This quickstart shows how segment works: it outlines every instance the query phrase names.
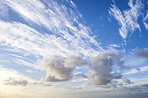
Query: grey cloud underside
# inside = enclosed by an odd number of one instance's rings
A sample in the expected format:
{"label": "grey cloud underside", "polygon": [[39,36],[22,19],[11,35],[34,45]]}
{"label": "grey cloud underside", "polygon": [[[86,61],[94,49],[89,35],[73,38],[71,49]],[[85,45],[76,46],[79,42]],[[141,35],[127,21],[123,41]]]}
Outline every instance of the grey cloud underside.
{"label": "grey cloud underside", "polygon": [[134,54],[140,57],[147,58],[148,58],[148,49],[134,49]]}

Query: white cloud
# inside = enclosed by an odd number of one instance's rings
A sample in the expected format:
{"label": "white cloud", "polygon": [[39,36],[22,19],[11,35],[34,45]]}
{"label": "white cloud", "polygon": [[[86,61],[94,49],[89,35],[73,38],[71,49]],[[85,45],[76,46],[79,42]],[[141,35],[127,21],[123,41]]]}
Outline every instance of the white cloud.
{"label": "white cloud", "polygon": [[147,13],[145,17],[143,19],[143,23],[145,27],[146,30],[148,30],[148,24],[146,22],[148,18],[148,10]]}
{"label": "white cloud", "polygon": [[7,23],[0,21],[0,26],[1,24],[0,29],[0,41],[2,41],[5,37],[6,34],[4,33],[8,32],[11,26],[11,24],[9,23]]}
{"label": "white cloud", "polygon": [[87,81],[91,84],[96,85],[106,85],[108,83],[112,83],[110,82],[114,79],[120,79],[122,77],[120,73],[112,73],[113,69],[112,71],[114,65],[116,65],[122,69],[123,67],[124,69],[124,62],[125,61],[121,60],[122,56],[121,54],[116,54],[104,53],[100,53],[99,55],[91,59],[90,64],[90,74],[88,76],[89,81]]}
{"label": "white cloud", "polygon": [[[23,84],[24,83],[26,82],[23,82],[23,80],[27,81],[27,83],[32,83],[36,82],[36,81],[30,78],[25,76],[21,73],[20,73],[15,70],[2,67],[0,67],[0,78],[1,76],[0,80],[1,82],[0,83],[5,84],[5,83],[12,84],[10,83],[14,84],[16,83],[14,82],[19,82],[17,83],[16,84],[16,85],[19,84],[20,81],[20,86],[22,81]],[[9,81],[6,81],[7,80]]]}
{"label": "white cloud", "polygon": [[143,22],[144,25],[146,30],[148,30],[148,24],[145,22]]}
{"label": "white cloud", "polygon": [[[57,37],[58,35],[58,40],[61,40],[65,42],[65,47],[63,47],[63,44],[59,44],[64,48],[68,48],[70,46],[68,45],[73,46],[72,48],[76,50],[80,51],[80,50],[86,53],[87,53],[85,48],[90,46],[90,44],[94,44],[97,48],[98,50],[102,50],[101,46],[100,48],[100,43],[99,43],[92,37],[90,35],[92,32],[89,27],[85,26],[83,21],[80,22],[81,19],[79,11],[76,8],[74,9],[71,8],[62,4],[62,2],[59,4],[56,2],[52,0],[48,0],[48,2],[45,1],[41,2],[37,0],[30,1],[28,0],[24,1],[22,0],[21,2],[17,0],[6,0],[2,2],[5,3],[7,5],[30,23],[33,24],[38,24],[42,29],[42,26],[46,27],[49,31],[50,32],[52,33],[53,37]],[[71,0],[69,5],[73,4],[72,5],[74,6],[74,4]],[[79,47],[78,46],[84,47],[83,51],[80,47]],[[69,44],[69,45],[67,44],[68,42]],[[92,49],[91,49],[92,51],[94,50]],[[46,2],[46,6],[45,4]],[[77,25],[74,25],[75,24]]]}
{"label": "white cloud", "polygon": [[48,58],[43,58],[43,59],[39,61],[39,64],[43,69],[44,70],[46,71],[46,78],[42,80],[55,82],[59,81],[63,81],[70,80],[73,76],[73,70],[74,70],[76,66],[80,65],[84,65],[88,64],[83,60],[84,59],[79,57],[73,56],[71,56],[67,58],[65,58],[57,56],[52,56]]}
{"label": "white cloud", "polygon": [[119,45],[115,44],[110,44],[111,47],[121,47]]}
{"label": "white cloud", "polygon": [[122,81],[128,84],[132,84],[132,82],[128,79],[125,77],[124,78],[123,76]]}
{"label": "white cloud", "polygon": [[8,10],[9,10],[7,6],[2,2],[0,2],[0,18],[2,18],[6,19],[8,14]]}
{"label": "white cloud", "polygon": [[148,18],[148,11],[146,15],[143,19],[143,21],[146,21]]}
{"label": "white cloud", "polygon": [[[48,0],[48,2],[45,1],[41,2],[37,0],[24,0],[19,1],[17,0],[2,0],[0,3],[4,4],[9,9],[11,9],[7,11],[15,11],[11,13],[17,13],[15,17],[16,17],[16,19],[21,17],[25,19],[26,20],[22,20],[27,24],[20,23],[23,21],[19,20],[17,22],[0,20],[0,47],[2,51],[1,55],[5,55],[0,61],[2,63],[6,65],[15,64],[16,65],[24,65],[35,68],[36,69],[40,69],[35,63],[37,59],[44,57],[49,57],[53,55],[59,55],[57,56],[67,57],[70,55],[84,54],[85,57],[96,55],[99,52],[104,50],[96,40],[91,36],[90,35],[92,32],[89,27],[85,26],[85,20],[84,22],[81,15],[72,1],[68,2],[67,6],[66,6],[62,4],[66,1],[59,1],[62,3],[58,3],[52,0]],[[47,31],[37,31],[37,28],[48,28],[47,29]],[[12,17],[12,15],[8,13],[6,14],[10,17]],[[15,55],[13,54],[17,54],[16,57],[11,57]],[[32,27],[32,24],[38,27]],[[4,6],[0,8],[4,10]],[[66,62],[68,66],[70,62]],[[9,61],[8,64],[6,64],[7,62],[5,61]],[[72,59],[68,61],[72,61],[73,57]],[[25,54],[29,54],[29,56],[27,55]],[[28,59],[32,58],[32,60]],[[11,52],[11,54],[8,53]],[[93,45],[94,47],[91,46]],[[73,67],[75,66],[70,66]]]}
{"label": "white cloud", "polygon": [[37,72],[37,70],[26,70],[26,72],[31,73]]}
{"label": "white cloud", "polygon": [[19,86],[17,85],[22,86],[27,86],[28,82],[27,80],[19,80],[12,78],[8,78],[10,79],[4,81],[6,82],[5,85],[6,85]]}
{"label": "white cloud", "polygon": [[144,66],[146,67],[138,67],[138,69],[132,69],[129,71],[123,74],[132,74],[141,73],[145,71],[148,71],[148,66]]}
{"label": "white cloud", "polygon": [[119,30],[119,32],[122,38],[125,39],[127,38],[129,32],[131,32],[131,34],[136,30],[134,29],[139,29],[140,33],[141,31],[140,26],[137,21],[139,17],[141,14],[141,10],[143,7],[142,1],[140,0],[136,0],[134,5],[134,0],[129,0],[128,5],[130,8],[130,9],[125,10],[122,12],[115,4],[113,5],[112,6],[109,11],[109,14],[115,18],[118,22],[121,27]]}
{"label": "white cloud", "polygon": [[[5,35],[1,37],[1,46],[8,46],[1,49],[11,51],[27,54],[25,53],[28,53],[36,55],[44,56],[59,55],[64,56],[71,55],[75,55],[79,53],[85,54],[85,56],[94,55],[99,52],[97,51],[90,46],[88,47],[87,43],[83,43],[83,40],[78,41],[76,40],[75,40],[68,42],[61,37],[56,37],[56,35],[54,35],[42,34],[37,31],[36,30],[25,25],[20,23],[9,23],[2,21],[0,21],[1,26],[2,25],[0,29],[1,29],[1,34],[3,34]],[[78,42],[75,42],[76,41]],[[83,45],[80,45],[81,44]]]}

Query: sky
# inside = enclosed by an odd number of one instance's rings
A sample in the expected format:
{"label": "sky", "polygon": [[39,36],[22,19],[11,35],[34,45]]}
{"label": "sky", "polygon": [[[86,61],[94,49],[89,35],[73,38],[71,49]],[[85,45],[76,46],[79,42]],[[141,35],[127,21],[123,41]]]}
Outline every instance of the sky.
{"label": "sky", "polygon": [[148,98],[148,22],[148,0],[0,0],[0,98],[58,98],[62,96],[62,98],[120,98]]}

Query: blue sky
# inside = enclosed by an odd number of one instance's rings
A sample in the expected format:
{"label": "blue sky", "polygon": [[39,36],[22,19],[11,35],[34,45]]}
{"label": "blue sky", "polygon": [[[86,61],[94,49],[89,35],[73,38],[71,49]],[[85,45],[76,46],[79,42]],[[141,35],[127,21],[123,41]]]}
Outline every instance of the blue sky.
{"label": "blue sky", "polygon": [[[19,0],[1,0],[0,3],[0,66],[0,97],[5,98],[59,98],[61,95],[64,98],[76,98],[74,97],[97,98],[99,97],[104,98],[116,98],[120,97],[135,98],[147,98],[148,86],[148,45],[147,41],[148,33],[148,0],[79,0]],[[37,97],[36,93],[40,94]]]}

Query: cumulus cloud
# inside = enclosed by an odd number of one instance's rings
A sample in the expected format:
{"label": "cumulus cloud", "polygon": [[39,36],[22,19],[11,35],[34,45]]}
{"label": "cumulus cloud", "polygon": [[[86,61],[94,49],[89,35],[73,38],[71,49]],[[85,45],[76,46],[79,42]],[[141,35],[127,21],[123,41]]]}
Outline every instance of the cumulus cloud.
{"label": "cumulus cloud", "polygon": [[139,29],[140,33],[141,31],[140,26],[137,21],[139,17],[141,14],[141,10],[143,9],[143,5],[141,0],[136,0],[134,3],[134,0],[129,0],[128,5],[130,8],[131,9],[125,10],[122,12],[115,4],[113,5],[112,6],[109,11],[109,14],[115,18],[118,22],[121,27],[119,30],[119,32],[122,38],[125,39],[127,38],[129,32],[131,32],[131,34],[136,30],[134,29]]}
{"label": "cumulus cloud", "polygon": [[128,84],[132,84],[133,82],[132,83],[129,78],[128,80],[125,76],[124,78],[123,76],[122,81]]}
{"label": "cumulus cloud", "polygon": [[148,58],[148,49],[134,49],[134,54],[141,57],[146,58]]}
{"label": "cumulus cloud", "polygon": [[44,57],[41,61],[40,59],[39,65],[43,68],[42,69],[46,71],[46,73],[47,73],[45,78],[42,78],[44,79],[42,80],[55,82],[60,81],[65,81],[71,79],[73,76],[73,70],[74,70],[76,66],[80,65],[84,65],[88,64],[83,60],[84,59],[76,56],[72,56],[65,58],[58,56],[52,56],[48,58]]}
{"label": "cumulus cloud", "polygon": [[4,81],[6,82],[5,85],[6,85],[19,86],[17,85],[22,86],[27,86],[28,82],[27,80],[18,79],[10,78],[9,79]]}
{"label": "cumulus cloud", "polygon": [[99,55],[91,59],[89,68],[90,72],[90,74],[88,76],[88,81],[89,79],[88,83],[95,85],[106,85],[106,84],[111,82],[114,79],[119,79],[123,76],[119,73],[112,73],[113,69],[113,65],[116,65],[122,69],[123,67],[124,69],[124,62],[125,61],[121,60],[122,56],[122,54],[118,54],[104,53],[100,53]]}

